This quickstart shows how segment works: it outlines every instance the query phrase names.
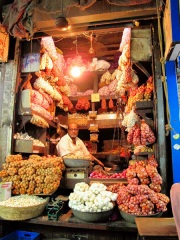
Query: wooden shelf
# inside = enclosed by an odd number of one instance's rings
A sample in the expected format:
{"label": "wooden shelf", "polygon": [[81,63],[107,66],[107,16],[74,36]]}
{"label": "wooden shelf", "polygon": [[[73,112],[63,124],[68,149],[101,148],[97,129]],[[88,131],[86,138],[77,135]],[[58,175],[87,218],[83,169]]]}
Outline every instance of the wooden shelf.
{"label": "wooden shelf", "polygon": [[88,182],[86,183],[91,184],[97,182],[104,183],[102,184],[109,185],[121,183],[128,184],[128,182],[126,178],[116,178],[112,179],[114,178],[109,179],[107,178],[108,179],[103,178],[105,179],[101,178],[89,178],[84,180],[86,181],[84,182]]}
{"label": "wooden shelf", "polygon": [[[77,100],[81,97],[85,97],[89,100],[91,100],[91,95],[87,95],[85,96],[71,96],[68,98],[72,101],[79,101]],[[109,95],[111,96],[107,95],[109,96],[100,96],[100,100],[102,100],[102,98],[106,99],[107,100],[114,99],[118,99],[114,96],[116,95]]]}
{"label": "wooden shelf", "polygon": [[137,101],[135,105],[136,109],[136,110],[145,109],[153,109],[153,104],[154,106],[153,101]]}
{"label": "wooden shelf", "polygon": [[153,127],[153,121],[152,119],[147,117],[147,114],[153,114],[153,108],[154,104],[153,101],[137,101],[135,105],[135,112],[143,118],[149,126]]}
{"label": "wooden shelf", "polygon": [[136,158],[141,157],[146,157],[147,156],[149,158],[156,153],[152,152],[139,152],[141,153],[134,154]]}
{"label": "wooden shelf", "polygon": [[[27,115],[19,115],[17,116],[17,120],[21,121],[20,122],[20,124],[18,128],[18,131],[21,131],[26,124],[26,123],[30,122],[30,121],[32,117],[31,113],[29,116],[29,114]],[[48,123],[51,127],[57,128],[57,126],[54,122],[44,118]]]}
{"label": "wooden shelf", "polygon": [[46,148],[42,146],[34,146],[33,144],[33,140],[17,139],[15,139],[14,142],[14,151],[20,153],[28,153],[33,154],[31,153],[41,154],[45,154],[46,152]]}

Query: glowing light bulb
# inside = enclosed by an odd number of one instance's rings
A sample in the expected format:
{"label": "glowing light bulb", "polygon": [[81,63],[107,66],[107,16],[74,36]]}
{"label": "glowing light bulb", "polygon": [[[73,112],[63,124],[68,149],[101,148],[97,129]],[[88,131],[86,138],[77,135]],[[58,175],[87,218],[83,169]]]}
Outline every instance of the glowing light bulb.
{"label": "glowing light bulb", "polygon": [[81,67],[75,66],[71,68],[70,72],[71,76],[76,78],[80,76],[82,72]]}

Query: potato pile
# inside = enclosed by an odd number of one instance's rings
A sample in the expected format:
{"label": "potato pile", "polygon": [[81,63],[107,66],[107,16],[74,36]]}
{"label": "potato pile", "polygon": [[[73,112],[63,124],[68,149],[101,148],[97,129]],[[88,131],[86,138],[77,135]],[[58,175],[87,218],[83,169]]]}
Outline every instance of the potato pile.
{"label": "potato pile", "polygon": [[45,157],[44,155],[43,157],[34,154],[29,156],[28,160],[23,160],[22,155],[18,154],[16,155],[10,155],[6,157],[6,161],[3,165],[3,170],[0,171],[0,176],[4,182],[12,182],[12,194],[16,195],[21,194],[49,194],[53,192],[57,189],[60,184],[61,176],[62,178],[62,171],[66,168],[61,157],[51,156]]}

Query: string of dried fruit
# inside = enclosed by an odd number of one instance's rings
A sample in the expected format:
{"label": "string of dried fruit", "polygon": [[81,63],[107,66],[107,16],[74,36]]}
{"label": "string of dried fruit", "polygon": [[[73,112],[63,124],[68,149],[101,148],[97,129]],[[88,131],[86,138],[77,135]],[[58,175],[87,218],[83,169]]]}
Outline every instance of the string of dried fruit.
{"label": "string of dried fruit", "polygon": [[114,108],[114,104],[112,98],[110,98],[108,105],[109,109],[113,109]]}
{"label": "string of dried fruit", "polygon": [[80,97],[77,102],[75,106],[75,109],[78,110],[88,110],[90,108],[90,104],[89,100],[85,97]]}
{"label": "string of dried fruit", "polygon": [[141,122],[141,143],[142,145],[146,145],[147,141],[149,143],[154,143],[156,139],[156,138],[153,132],[148,124],[143,120]]}
{"label": "string of dried fruit", "polygon": [[102,98],[101,105],[101,109],[106,111],[107,107],[106,100],[105,98]]}

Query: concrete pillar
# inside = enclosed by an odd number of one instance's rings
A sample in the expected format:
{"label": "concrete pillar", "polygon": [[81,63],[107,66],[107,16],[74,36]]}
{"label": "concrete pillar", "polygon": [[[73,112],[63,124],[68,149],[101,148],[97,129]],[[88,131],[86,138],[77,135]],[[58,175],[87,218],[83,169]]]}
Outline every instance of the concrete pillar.
{"label": "concrete pillar", "polygon": [[15,95],[16,95],[15,91],[16,87],[17,71],[17,61],[15,60],[11,60],[6,63],[2,63],[0,71],[0,165],[4,164],[5,159],[8,154],[11,154],[12,142],[13,137],[12,136],[12,129],[13,125],[14,113]]}

